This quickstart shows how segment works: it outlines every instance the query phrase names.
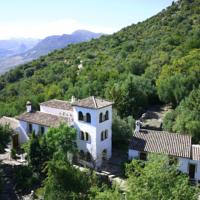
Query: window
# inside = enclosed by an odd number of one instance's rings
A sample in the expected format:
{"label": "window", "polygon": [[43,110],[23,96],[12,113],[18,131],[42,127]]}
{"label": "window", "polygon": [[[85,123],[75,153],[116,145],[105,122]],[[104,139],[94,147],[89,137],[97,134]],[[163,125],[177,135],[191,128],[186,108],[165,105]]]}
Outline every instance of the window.
{"label": "window", "polygon": [[143,152],[140,152],[140,158],[139,156],[140,160],[142,160],[146,161],[147,159],[147,153]]}
{"label": "window", "polygon": [[108,137],[108,130],[105,130],[105,139],[109,138]]}
{"label": "window", "polygon": [[31,133],[33,132],[33,129],[32,124],[28,124],[28,132]]}
{"label": "window", "polygon": [[44,134],[45,130],[45,127],[41,126],[40,129],[40,133],[43,134]]}
{"label": "window", "polygon": [[197,165],[189,163],[188,168],[189,168],[188,171],[190,179],[194,179],[195,178],[196,166]]}
{"label": "window", "polygon": [[84,140],[84,132],[82,131],[80,131],[80,140]]}
{"label": "window", "polygon": [[106,111],[105,116],[105,120],[108,120],[109,118],[109,113],[110,112]]}
{"label": "window", "polygon": [[85,142],[86,141],[90,140],[89,139],[89,135],[86,131],[84,137]]}
{"label": "window", "polygon": [[83,121],[83,117],[84,119],[83,114],[80,110],[78,113],[78,120]]}
{"label": "window", "polygon": [[102,141],[108,138],[108,130],[104,130],[106,131],[102,131],[101,134],[101,141]]}
{"label": "window", "polygon": [[103,122],[103,114],[101,112],[99,115],[99,123]]}
{"label": "window", "polygon": [[104,131],[102,131],[101,134],[101,141],[105,140],[104,139]]}
{"label": "window", "polygon": [[86,122],[91,123],[91,116],[88,112],[86,115]]}
{"label": "window", "polygon": [[88,141],[89,139],[89,134],[86,132],[80,131],[80,140]]}

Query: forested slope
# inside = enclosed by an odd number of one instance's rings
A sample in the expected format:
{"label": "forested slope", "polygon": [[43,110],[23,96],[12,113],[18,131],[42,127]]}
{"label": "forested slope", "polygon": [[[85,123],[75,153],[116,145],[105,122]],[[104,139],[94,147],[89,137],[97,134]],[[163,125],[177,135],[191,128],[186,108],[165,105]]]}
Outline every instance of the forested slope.
{"label": "forested slope", "polygon": [[[181,0],[173,4],[165,10],[141,23],[127,27],[112,35],[108,36],[103,36],[99,39],[75,45],[71,45],[67,48],[54,52],[37,60],[21,66],[11,71],[0,77],[0,116],[5,115],[13,116],[23,111],[26,100],[31,100],[36,108],[38,103],[51,98],[68,99],[74,94],[77,98],[81,98],[91,95],[99,96],[114,100],[116,108],[121,117],[126,117],[130,115],[137,118],[143,110],[150,105],[160,102],[167,103],[171,103],[176,110],[172,113],[168,115],[165,121],[165,129],[173,131],[194,134],[197,140],[200,136],[199,128],[200,112],[200,101],[199,97],[200,87],[200,0]],[[186,121],[182,120],[189,111],[190,115]]]}

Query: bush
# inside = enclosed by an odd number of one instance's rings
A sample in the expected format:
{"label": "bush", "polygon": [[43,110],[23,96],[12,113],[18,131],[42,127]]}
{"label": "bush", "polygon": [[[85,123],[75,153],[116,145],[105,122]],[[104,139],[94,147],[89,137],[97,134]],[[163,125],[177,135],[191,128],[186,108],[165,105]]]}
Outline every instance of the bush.
{"label": "bush", "polygon": [[0,125],[0,152],[3,152],[5,147],[6,147],[10,140],[10,136],[12,135],[13,131],[14,130],[10,129],[9,125],[5,125],[5,126]]}
{"label": "bush", "polygon": [[119,115],[117,115],[116,111],[113,112],[113,116],[112,133],[113,131],[112,138],[113,146],[122,148],[122,146],[126,146],[126,148],[128,144],[130,139],[133,134],[133,132],[135,121],[131,116],[127,118],[122,119]]}
{"label": "bush", "polygon": [[199,131],[200,129],[200,122],[199,124],[200,118],[200,114],[199,116],[200,110],[200,86],[198,89],[194,89],[190,94],[188,97],[181,101],[180,105],[176,108],[176,110],[169,113],[165,116],[164,123],[164,129],[170,131],[176,132],[184,134],[189,134],[193,136],[193,142],[198,143],[199,143],[200,139]]}
{"label": "bush", "polygon": [[17,159],[16,152],[16,150],[12,148],[10,154],[12,159]]}
{"label": "bush", "polygon": [[0,194],[1,194],[3,187],[3,182],[2,177],[3,173],[1,169],[0,171]]}
{"label": "bush", "polygon": [[135,199],[160,200],[158,199],[166,200],[170,199],[183,200],[188,199],[192,200],[196,200],[198,195],[199,191],[198,187],[190,186],[188,176],[177,171],[177,167],[175,163],[169,166],[169,157],[161,155],[154,154],[156,155],[150,155],[145,163],[137,160],[133,160],[129,165],[128,163],[126,167],[126,171],[128,179],[127,199]]}
{"label": "bush", "polygon": [[173,127],[176,116],[176,111],[172,111],[168,112],[165,116],[165,117],[163,121],[163,126],[164,130],[171,132],[173,131]]}
{"label": "bush", "polygon": [[32,172],[32,169],[28,166],[20,166],[16,171],[14,178],[15,185],[15,189],[19,192],[25,193],[29,193],[32,189],[39,185],[40,181],[39,182],[39,178],[37,174]]}

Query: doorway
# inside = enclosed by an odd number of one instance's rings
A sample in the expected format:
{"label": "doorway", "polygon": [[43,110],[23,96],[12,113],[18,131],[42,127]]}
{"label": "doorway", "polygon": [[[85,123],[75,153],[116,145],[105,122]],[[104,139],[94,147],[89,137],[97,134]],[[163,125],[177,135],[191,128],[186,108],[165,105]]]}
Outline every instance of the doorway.
{"label": "doorway", "polygon": [[12,134],[12,146],[15,150],[16,149],[19,147],[19,135],[18,134],[14,134],[13,136]]}
{"label": "doorway", "polygon": [[103,161],[107,160],[107,150],[105,148],[102,152],[102,160],[105,160]]}
{"label": "doorway", "polygon": [[189,175],[190,179],[195,179],[195,177],[196,165],[194,164],[189,164]]}

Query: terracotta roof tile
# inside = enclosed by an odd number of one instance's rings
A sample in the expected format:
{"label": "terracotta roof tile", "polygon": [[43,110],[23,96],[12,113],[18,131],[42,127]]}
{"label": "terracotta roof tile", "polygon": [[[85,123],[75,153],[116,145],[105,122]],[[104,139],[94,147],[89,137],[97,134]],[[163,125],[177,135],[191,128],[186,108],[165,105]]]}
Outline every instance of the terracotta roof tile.
{"label": "terracotta roof tile", "polygon": [[192,160],[200,160],[200,145],[192,145]]}
{"label": "terracotta roof tile", "polygon": [[148,152],[157,153],[163,153],[169,155],[190,158],[191,154],[191,136],[187,135],[178,134],[165,132],[163,131],[158,131],[148,130],[142,129],[144,130],[140,130],[140,132],[135,132],[135,133],[130,143],[130,144],[129,148],[135,150]]}
{"label": "terracotta roof tile", "polygon": [[15,118],[22,121],[30,122],[29,123],[37,124],[49,127],[58,127],[62,122],[65,123],[70,123],[67,118],[49,114],[37,111],[38,112],[27,112],[20,115]]}
{"label": "terracotta roof tile", "polygon": [[92,96],[81,100],[76,101],[71,105],[75,106],[84,107],[88,108],[97,109],[109,106],[113,104],[113,102],[109,101],[99,98]]}
{"label": "terracotta roof tile", "polygon": [[61,100],[53,99],[54,100],[45,101],[47,102],[40,103],[40,105],[53,108],[67,110],[71,110],[69,111],[73,110],[72,106],[70,102]]}
{"label": "terracotta roof tile", "polygon": [[0,118],[0,123],[1,125],[5,125],[8,124],[9,125],[11,129],[16,130],[20,125],[19,126],[19,121],[14,118],[7,117],[3,116],[5,117]]}

